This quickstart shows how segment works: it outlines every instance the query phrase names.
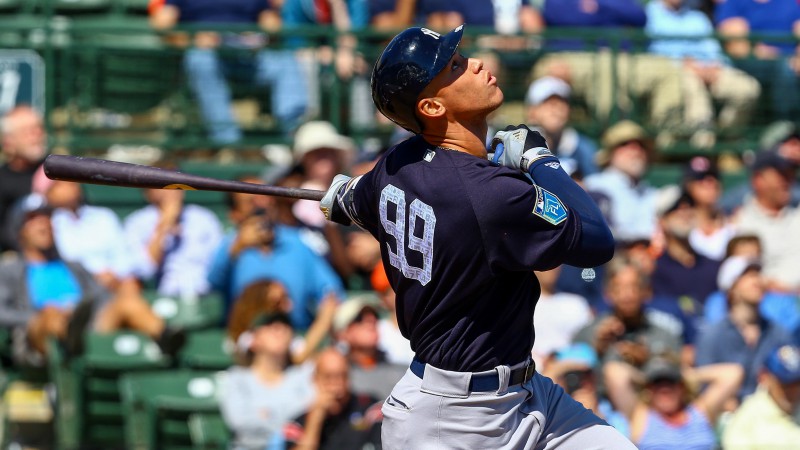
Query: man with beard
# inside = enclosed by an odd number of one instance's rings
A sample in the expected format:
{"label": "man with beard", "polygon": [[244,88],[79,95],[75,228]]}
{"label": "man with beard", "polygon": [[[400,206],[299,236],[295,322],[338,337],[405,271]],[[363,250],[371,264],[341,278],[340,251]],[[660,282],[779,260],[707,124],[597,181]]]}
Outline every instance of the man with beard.
{"label": "man with beard", "polygon": [[756,393],[746,399],[730,419],[722,436],[722,442],[725,448],[744,450],[770,448],[794,448],[800,440],[800,425],[791,416],[800,417],[800,348],[792,345],[785,345],[775,349],[766,360],[764,367],[759,375],[759,384]]}
{"label": "man with beard", "polygon": [[716,278],[720,263],[696,252],[689,243],[689,235],[697,224],[697,214],[693,200],[677,186],[664,188],[659,197],[659,225],[663,234],[664,244],[663,252],[656,261],[655,268],[651,276],[653,295],[656,298],[676,300],[682,312],[691,317],[702,317],[702,307],[707,297],[717,289]]}
{"label": "man with beard", "polygon": [[2,135],[0,145],[4,162],[0,167],[0,235],[0,251],[14,249],[16,239],[15,230],[8,229],[7,220],[8,211],[17,201],[31,192],[31,186],[34,173],[41,164],[46,152],[46,136],[41,115],[29,106],[18,106],[8,112],[3,116],[0,131]]}
{"label": "man with beard", "polygon": [[642,127],[631,121],[626,120],[618,123],[608,129],[602,139],[603,149],[598,155],[598,164],[605,166],[601,173],[586,177],[584,184],[587,190],[602,193],[609,197],[611,205],[610,220],[613,235],[618,244],[643,239],[650,239],[655,229],[655,210],[656,190],[645,182],[643,178],[654,149],[654,142]]}

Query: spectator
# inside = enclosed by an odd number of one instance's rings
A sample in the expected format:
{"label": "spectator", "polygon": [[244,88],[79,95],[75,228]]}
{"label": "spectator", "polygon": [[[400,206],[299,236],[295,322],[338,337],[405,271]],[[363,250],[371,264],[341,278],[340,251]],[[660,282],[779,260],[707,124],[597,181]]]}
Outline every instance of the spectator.
{"label": "spectator", "polygon": [[725,250],[729,240],[735,235],[735,228],[730,222],[719,207],[719,202],[722,191],[719,172],[715,163],[711,160],[703,156],[696,156],[690,160],[684,170],[683,183],[683,189],[694,204],[696,215],[697,225],[690,231],[689,242],[694,250],[698,253],[713,260],[720,261],[725,257]]}
{"label": "spectator", "polygon": [[[770,125],[763,131],[759,140],[759,151],[770,151],[775,152],[798,167],[800,166],[800,131],[794,123],[787,121],[779,121]],[[749,181],[727,189],[722,198],[721,205],[724,211],[730,214],[740,207],[752,194],[752,185]],[[790,204],[797,207],[800,202],[800,181],[794,180],[791,185],[791,197]]]}
{"label": "spectator", "polygon": [[230,310],[232,303],[251,282],[264,279],[276,280],[284,286],[293,302],[290,314],[293,325],[298,332],[305,332],[311,324],[323,299],[330,295],[343,299],[343,287],[341,281],[326,261],[316,254],[304,244],[296,230],[274,223],[268,209],[252,216],[241,223],[237,230],[228,234],[217,248],[208,271],[208,281],[214,289],[224,293],[226,300],[226,311]]}
{"label": "spectator", "polygon": [[[253,318],[261,314],[269,314],[278,313],[288,315],[292,309],[292,302],[284,286],[275,280],[262,279],[249,284],[235,301],[227,324],[228,336],[231,342],[239,344],[247,349],[249,344],[252,340],[252,334],[248,334],[251,327]],[[304,363],[316,353],[321,343],[328,338],[337,304],[336,299],[329,296],[322,301],[319,311],[312,324],[302,337],[296,336],[290,352],[290,363],[298,365]]]}
{"label": "spectator", "polygon": [[548,76],[534,81],[529,87],[526,95],[527,113],[527,121],[529,125],[538,127],[548,142],[548,146],[559,159],[561,163],[569,173],[579,172],[581,176],[588,176],[598,171],[595,161],[597,146],[588,138],[580,134],[572,127],[568,125],[570,117],[570,101],[571,88],[567,83],[559,78]]}
{"label": "spectator", "polygon": [[[760,265],[751,269],[757,273],[761,284],[766,288],[758,308],[762,317],[772,323],[790,332],[800,329],[800,303],[797,295],[772,290],[768,288],[761,272]],[[736,277],[743,261],[760,261],[761,257],[758,238],[751,235],[743,235],[730,242],[735,244],[730,250],[728,259],[741,261],[737,263],[729,263],[726,269],[730,272],[724,273],[719,272],[719,278],[727,285],[732,284],[731,277]],[[704,319],[707,326],[721,321],[727,316],[726,293],[722,290],[718,290],[707,299],[705,307]],[[747,248],[753,245],[758,246],[754,253]],[[739,245],[743,246],[741,250],[736,249]]]}
{"label": "spectator", "polygon": [[[269,196],[236,192],[230,192],[226,194],[226,203],[228,214],[225,232],[234,230],[244,221],[255,213],[260,210],[265,210],[272,202],[273,198]],[[264,182],[258,175],[243,175],[236,180],[255,184],[263,184]]]}
{"label": "spectator", "polygon": [[396,309],[396,296],[388,281],[382,262],[380,260],[375,266],[371,278],[371,284],[373,289],[379,297],[383,306],[387,312],[384,317],[379,319],[378,327],[379,339],[378,348],[385,356],[388,363],[406,366],[411,364],[415,353],[411,348],[409,340],[402,335],[399,326]]}
{"label": "spectator", "polygon": [[93,275],[99,284],[112,291],[122,282],[136,281],[133,275],[133,266],[122,225],[117,215],[109,208],[88,205],[84,203],[81,185],[66,181],[51,181],[44,193],[47,203],[53,210],[51,219],[57,248],[60,255],[66,260],[79,263]]}
{"label": "spectator", "polygon": [[140,279],[154,283],[159,294],[170,296],[195,296],[205,294],[210,290],[207,275],[213,254],[222,237],[222,226],[214,213],[206,208],[198,205],[184,203],[184,190],[145,189],[144,195],[149,205],[131,213],[124,221],[124,228],[133,254],[134,272]]}
{"label": "spectator", "polygon": [[388,362],[385,355],[378,347],[379,340],[378,327],[379,314],[375,303],[369,296],[361,295],[347,300],[338,307],[333,322],[333,333],[338,345],[340,345],[348,360],[351,368],[351,377],[353,384],[361,392],[377,398],[384,398],[388,397],[394,386],[407,370],[407,366],[395,364]]}
{"label": "spectator", "polygon": [[734,450],[787,449],[795,447],[800,440],[800,426],[796,419],[800,413],[800,347],[786,345],[774,349],[767,358],[759,377],[758,389],[752,396],[748,396],[726,424],[722,436],[723,448]]}
{"label": "spectator", "polygon": [[797,293],[800,289],[800,273],[796,269],[797,256],[800,252],[800,238],[794,230],[800,229],[800,208],[790,206],[790,187],[795,175],[796,167],[788,160],[774,152],[768,151],[758,153],[752,166],[750,179],[753,190],[753,196],[745,202],[733,219],[739,233],[755,234],[759,236],[763,249],[764,274],[773,289]]}
{"label": "spectator", "polygon": [[719,363],[738,363],[745,369],[745,378],[739,393],[739,399],[754,392],[757,382],[757,374],[770,351],[778,346],[790,343],[792,338],[786,330],[765,320],[759,310],[764,294],[764,283],[759,274],[760,267],[756,261],[738,257],[731,257],[726,260],[720,268],[718,282],[720,289],[727,293],[727,316],[721,321],[708,327],[700,334],[696,348],[696,363],[698,367]]}
{"label": "spectator", "polygon": [[542,366],[545,360],[552,354],[570,345],[574,337],[579,331],[590,323],[593,318],[593,314],[586,299],[577,295],[556,291],[556,283],[561,269],[557,268],[544,272],[535,272],[541,288],[541,293],[534,312],[534,326],[536,330],[536,339],[533,346],[532,355],[538,366]]}
{"label": "spectator", "polygon": [[[327,189],[336,174],[346,172],[355,153],[356,147],[351,139],[338,133],[331,123],[324,121],[312,121],[304,124],[298,129],[295,135],[293,150],[296,162],[301,166],[307,180],[299,187],[311,189]],[[325,220],[316,203],[309,200],[302,200],[295,203],[294,212],[298,219],[309,226],[322,227]]]}
{"label": "spectator", "polygon": [[[698,99],[688,104],[685,110],[686,123],[697,129],[690,142],[697,147],[710,148],[715,143],[714,125],[724,128],[740,127],[748,122],[760,94],[760,85],[753,77],[728,65],[720,44],[714,37],[714,27],[708,16],[687,6],[683,0],[653,0],[646,5],[647,18],[646,33],[652,40],[649,47],[649,52],[670,58],[683,65],[685,97]],[[715,119],[714,102],[721,104],[719,113]]]}
{"label": "spectator", "polygon": [[616,240],[622,242],[651,238],[655,230],[656,212],[656,191],[643,179],[653,155],[654,143],[642,127],[631,121],[626,120],[618,123],[608,129],[602,139],[603,149],[598,155],[598,159],[604,167],[602,172],[589,176],[585,180],[585,186],[587,190],[599,192],[609,197],[611,206],[610,217],[610,226]]}
{"label": "spectator", "polygon": [[678,354],[681,349],[680,331],[675,328],[674,324],[678,320],[672,317],[672,323],[664,320],[665,314],[646,309],[645,304],[649,291],[647,279],[636,266],[623,259],[616,259],[607,265],[606,297],[611,307],[610,311],[595,318],[591,324],[581,330],[574,341],[588,343],[594,348],[601,360],[602,380],[607,389],[608,397],[617,410],[628,416],[637,402],[634,381],[641,376],[641,368],[653,357],[664,354]]}
{"label": "spectator", "polygon": [[598,363],[598,358],[593,348],[585,343],[576,343],[559,350],[551,356],[542,368],[543,375],[549,377],[566,391],[565,392],[606,421],[626,437],[630,438],[630,431],[628,419],[622,414],[615,410],[609,401],[600,395],[595,373]]}
{"label": "spectator", "polygon": [[11,214],[10,219],[19,241],[19,253],[17,257],[6,259],[0,265],[0,326],[12,329],[14,358],[18,364],[43,366],[47,339],[53,337],[62,341],[69,355],[74,356],[83,351],[83,331],[89,326],[97,332],[109,332],[124,328],[139,331],[155,339],[165,353],[174,354],[184,342],[183,331],[167,327],[162,319],[153,312],[136,290],[120,289],[112,296],[79,264],[63,260],[56,250],[50,216],[51,210],[33,197],[27,197]]}
{"label": "spectator", "polygon": [[[348,258],[345,241],[341,231],[337,225],[327,221],[320,224],[315,222],[319,209],[312,211],[300,208],[303,215],[307,218],[310,214],[313,224],[306,223],[294,213],[299,200],[293,198],[276,196],[271,197],[267,196],[268,208],[277,223],[295,229],[305,244],[316,253],[326,259],[343,280],[348,280],[354,271],[354,267]],[[296,165],[289,167],[267,171],[262,175],[266,184],[292,188],[304,187],[304,172],[302,166]],[[315,150],[311,152],[323,152],[326,150]]]}
{"label": "spectator", "polygon": [[383,31],[395,31],[403,29],[413,25],[415,19],[417,7],[417,0],[374,0],[369,2],[369,8],[370,24],[373,29]]}
{"label": "spectator", "polygon": [[[727,402],[733,398],[741,385],[743,374],[741,366],[734,364],[716,364],[698,368],[686,368],[682,370],[678,364],[667,359],[659,358],[650,361],[644,371],[645,384],[640,400],[631,417],[631,438],[640,450],[672,448],[679,446],[683,448],[712,450],[716,448],[715,425]],[[702,387],[699,395],[694,393]]]}
{"label": "spectator", "polygon": [[465,0],[446,1],[438,0],[421,0],[419,5],[420,15],[424,17],[425,26],[436,31],[450,30],[462,24],[467,23],[471,26],[486,28],[495,27],[494,19],[495,11],[492,0],[479,0],[475,1]]}
{"label": "spectator", "polygon": [[[234,73],[259,85],[270,85],[272,101],[271,111],[281,128],[286,131],[292,130],[298,125],[308,106],[307,88],[304,75],[294,54],[287,50],[265,49],[266,37],[257,33],[240,34],[203,31],[194,34],[194,45],[185,51],[183,63],[188,82],[197,100],[212,141],[221,146],[241,141],[242,135],[231,108],[231,92],[226,78]],[[163,0],[151,2],[150,24],[158,31],[169,30],[177,25],[192,24],[216,26],[229,24],[234,25],[256,25],[268,32],[278,31],[281,27],[280,12],[276,2],[265,0],[233,0],[221,2],[213,0],[192,1],[180,0]]]}
{"label": "spectator", "polygon": [[311,448],[322,450],[381,448],[381,436],[380,427],[382,419],[381,402],[370,396],[353,392],[350,387],[348,360],[336,349],[326,349],[319,355],[313,375],[313,379],[317,394],[316,398],[307,412],[284,426],[284,436],[287,449],[297,450]]}
{"label": "spectator", "polygon": [[651,279],[653,296],[668,298],[676,302],[687,315],[698,318],[702,317],[703,304],[708,296],[717,289],[716,278],[720,263],[710,259],[696,252],[689,242],[690,232],[697,227],[697,215],[693,200],[677,186],[670,186],[662,189],[659,200],[659,223],[665,244],[663,253],[658,257]]}
{"label": "spectator", "polygon": [[7,216],[14,203],[31,192],[33,175],[41,164],[47,151],[47,139],[41,115],[29,106],[18,106],[9,111],[3,116],[0,130],[2,137],[0,144],[2,151],[3,163],[0,167],[0,252],[14,249],[16,240],[15,230],[9,228]]}
{"label": "spectator", "polygon": [[[800,19],[800,5],[792,0],[772,0],[765,2],[758,0],[728,0],[718,3],[715,9],[715,19],[717,30],[726,40],[725,48],[737,67],[757,78],[769,96],[773,118],[784,120],[796,118],[800,102],[797,75],[799,68],[795,60],[796,44],[792,41],[780,39],[797,36]],[[759,36],[751,41],[750,33]],[[775,40],[765,36],[776,36]]]}
{"label": "spectator", "polygon": [[[266,311],[250,317],[251,323],[245,339],[239,339],[246,360],[245,365],[229,368],[223,379],[220,408],[226,424],[233,434],[232,448],[238,450],[264,450],[274,437],[281,434],[285,424],[302,412],[310,405],[314,394],[311,382],[311,365],[295,366],[291,364],[290,350],[293,334],[290,318],[286,313],[276,310]],[[246,308],[236,308],[234,313],[252,313]]]}
{"label": "spectator", "polygon": [[[571,84],[574,97],[583,100],[590,109],[589,115],[601,121],[608,121],[617,107],[623,115],[632,113],[634,106],[632,100],[647,100],[650,124],[661,128],[676,127],[684,124],[683,112],[685,103],[698,100],[684,96],[682,89],[683,70],[670,59],[662,56],[644,53],[628,53],[634,45],[628,37],[620,39],[619,36],[629,36],[628,30],[642,30],[647,20],[642,3],[636,0],[545,0],[541,9],[548,31],[558,32],[558,28],[591,28],[595,30],[591,38],[560,37],[548,40],[544,48],[551,53],[539,59],[533,72],[534,79],[547,75],[558,76]],[[615,51],[608,50],[613,44]]]}

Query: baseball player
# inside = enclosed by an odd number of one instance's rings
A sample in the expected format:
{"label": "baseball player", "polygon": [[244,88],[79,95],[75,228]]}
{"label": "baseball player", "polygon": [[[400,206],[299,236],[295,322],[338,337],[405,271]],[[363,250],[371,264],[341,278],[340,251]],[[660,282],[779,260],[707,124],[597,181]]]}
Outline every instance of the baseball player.
{"label": "baseball player", "polygon": [[319,206],[329,219],[342,224],[356,223],[380,241],[383,262],[391,285],[397,295],[397,312],[401,331],[411,342],[416,358],[383,405],[382,443],[385,449],[635,449],[628,440],[573,399],[549,379],[537,373],[530,357],[534,337],[533,312],[541,290],[532,270],[547,270],[564,263],[588,268],[610,260],[615,243],[599,211],[586,193],[562,170],[541,135],[521,125],[496,133],[490,160],[485,146],[487,115],[501,105],[504,95],[480,60],[467,58],[456,51],[463,34],[463,25],[444,36],[424,28],[409,28],[392,39],[374,66],[371,83],[373,100],[380,112],[416,135],[390,149],[370,173],[354,178],[338,175]]}

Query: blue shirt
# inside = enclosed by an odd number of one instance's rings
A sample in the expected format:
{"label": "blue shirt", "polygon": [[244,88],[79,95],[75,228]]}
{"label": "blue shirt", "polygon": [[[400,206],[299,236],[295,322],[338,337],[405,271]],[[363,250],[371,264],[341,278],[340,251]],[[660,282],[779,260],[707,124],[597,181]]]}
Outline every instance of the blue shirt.
{"label": "blue shirt", "polygon": [[[494,27],[494,9],[492,0],[419,0],[417,7],[421,15],[427,15],[432,13],[447,12],[456,12],[462,15],[467,26]],[[520,5],[523,3],[519,0]]]}
{"label": "blue shirt", "polygon": [[709,419],[694,406],[690,405],[688,409],[688,420],[683,424],[677,426],[666,421],[657,413],[648,409],[645,430],[636,446],[641,450],[661,450],[671,448],[679,448],[683,450],[711,450],[716,448],[716,439],[715,430],[709,422]]}
{"label": "blue shirt", "polygon": [[[800,299],[795,295],[778,292],[766,292],[759,306],[760,314],[766,319],[779,325],[789,331],[800,330]],[[714,324],[725,318],[727,311],[727,300],[725,294],[720,291],[716,291],[707,298],[704,310],[704,319],[707,325]]]}
{"label": "blue shirt", "polygon": [[[354,187],[351,216],[380,242],[382,259],[389,281],[397,296],[396,304],[399,327],[420,360],[446,370],[459,371],[487,371],[501,364],[514,364],[529,359],[534,339],[532,315],[541,289],[532,270],[549,270],[573,257],[580,239],[581,221],[569,207],[564,211],[555,195],[537,191],[528,177],[519,171],[493,165],[490,161],[467,153],[438,148],[417,136],[402,142],[388,151],[370,172],[359,178]],[[548,216],[542,209],[546,199],[549,207],[565,212],[564,216]]]}
{"label": "blue shirt", "polygon": [[304,244],[295,230],[282,226],[275,226],[275,239],[272,251],[267,252],[254,248],[244,249],[235,260],[230,257],[230,248],[236,238],[235,234],[227,235],[216,252],[209,271],[208,280],[214,288],[226,294],[228,308],[249,284],[259,280],[270,279],[280,282],[286,289],[292,301],[292,308],[290,314],[294,327],[299,330],[306,330],[314,319],[319,302],[327,294],[333,291],[340,299],[345,297],[342,282],[327,262]]}
{"label": "blue shirt", "polygon": [[65,263],[61,259],[37,264],[33,263],[28,264],[26,273],[28,290],[34,309],[41,309],[47,306],[52,306],[69,309],[79,302],[82,294],[81,289],[76,279]]}
{"label": "blue shirt", "polygon": [[[647,19],[645,30],[646,34],[652,38],[649,51],[653,53],[677,59],[688,58],[709,62],[721,62],[725,59],[720,43],[713,37],[715,32],[713,25],[709,18],[702,12],[685,7],[675,10],[668,7],[660,0],[649,1],[646,7]],[[666,39],[684,37],[687,39]]]}
{"label": "blue shirt", "polygon": [[179,23],[218,23],[241,24],[254,24],[258,22],[261,13],[271,9],[269,0],[165,0],[165,4],[177,7],[180,11]]}
{"label": "blue shirt", "polygon": [[[333,22],[329,10],[324,14],[320,14],[315,0],[285,0],[281,13],[283,24],[286,27],[308,25],[329,25]],[[346,0],[347,11],[350,20],[351,28],[357,30],[366,27],[369,23],[370,15],[370,11],[366,0]]]}
{"label": "blue shirt", "polygon": [[[715,4],[715,20],[717,24],[734,17],[744,18],[748,22],[750,31],[752,34],[772,35],[791,37],[795,22],[800,20],[800,4],[795,0],[727,0]],[[794,53],[795,44],[790,42],[782,43],[770,42],[767,38],[764,42],[779,48],[784,55],[790,55]]]}
{"label": "blue shirt", "polygon": [[[597,10],[585,10],[583,5],[590,3],[582,0],[546,0],[541,12],[547,27],[596,27],[607,28],[610,36],[614,36],[616,29],[627,27],[641,28],[645,26],[647,19],[644,9],[638,0],[596,0]],[[608,41],[600,39],[549,39],[546,46],[551,50],[593,50],[598,46],[609,46]],[[617,41],[623,49],[631,48],[630,40]]]}
{"label": "blue shirt", "polygon": [[791,343],[792,339],[788,332],[781,327],[764,320],[760,323],[761,334],[755,347],[749,347],[745,342],[744,338],[729,317],[707,328],[700,334],[696,348],[695,363],[697,367],[711,364],[722,363],[738,363],[745,369],[745,378],[739,393],[740,398],[753,393],[757,385],[757,379],[764,362],[771,351],[779,346]]}

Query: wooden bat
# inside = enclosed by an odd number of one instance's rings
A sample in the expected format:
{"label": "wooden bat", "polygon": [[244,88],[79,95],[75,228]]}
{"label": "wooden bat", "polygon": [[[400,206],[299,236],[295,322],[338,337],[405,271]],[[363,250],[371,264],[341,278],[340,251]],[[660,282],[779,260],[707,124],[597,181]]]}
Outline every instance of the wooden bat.
{"label": "wooden bat", "polygon": [[230,180],[224,180],[142,165],[84,157],[61,155],[49,155],[44,162],[44,173],[50,179],[92,184],[128,187],[143,188],[196,190],[234,192],[278,196],[319,201],[324,195],[325,191],[264,185]]}

